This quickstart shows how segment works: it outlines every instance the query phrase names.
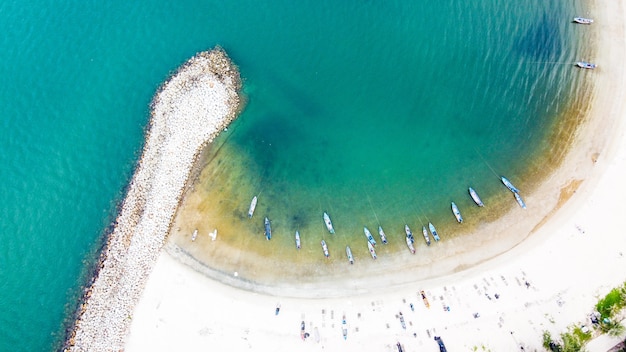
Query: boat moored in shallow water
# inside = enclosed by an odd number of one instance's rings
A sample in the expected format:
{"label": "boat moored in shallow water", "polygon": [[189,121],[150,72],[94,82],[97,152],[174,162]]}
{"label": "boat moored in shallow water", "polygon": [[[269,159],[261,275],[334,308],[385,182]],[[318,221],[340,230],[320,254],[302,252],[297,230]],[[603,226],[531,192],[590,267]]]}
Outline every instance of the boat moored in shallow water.
{"label": "boat moored in shallow water", "polygon": [[367,227],[364,227],[364,233],[366,237],[367,238],[369,243],[371,243],[374,247],[376,244],[376,242],[371,233]]}
{"label": "boat moored in shallow water", "polygon": [[354,259],[351,250],[349,246],[346,246],[346,253],[348,260],[350,264],[354,264]]}
{"label": "boat moored in shallow water", "polygon": [[502,183],[512,192],[515,193],[519,193],[519,191],[508,179],[503,176],[501,178]]}
{"label": "boat moored in shallow water", "polygon": [[324,239],[323,241],[322,239],[321,244],[323,250],[324,256],[328,258],[330,256],[329,253],[327,245]]}
{"label": "boat moored in shallow water", "polygon": [[519,194],[520,193],[514,193],[516,200],[520,206],[521,208],[526,209],[526,205],[522,198]]}
{"label": "boat moored in shallow water", "polygon": [[429,221],[429,228],[432,235],[435,240],[436,241],[440,241],[440,238],[436,230],[435,226],[431,223]]}
{"label": "boat moored in shallow water", "polygon": [[335,231],[330,218],[327,212],[324,212],[323,215],[324,222],[328,230],[332,235],[333,233],[334,235]]}
{"label": "boat moored in shallow water", "polygon": [[301,248],[301,240],[300,235],[298,230],[297,232],[296,230],[295,235],[296,248],[299,249]]}
{"label": "boat moored in shallow water", "polygon": [[573,20],[574,23],[583,24],[591,24],[595,21],[593,19],[581,17],[574,17]]}
{"label": "boat moored in shallow water", "polygon": [[198,231],[199,230],[195,229],[191,237],[191,241],[195,241],[197,237],[198,233]]}
{"label": "boat moored in shallow water", "polygon": [[407,236],[405,237],[406,243],[409,249],[412,254],[415,254],[415,249],[412,240]]}
{"label": "boat moored in shallow water", "polygon": [[462,223],[463,221],[463,219],[458,207],[455,203],[456,202],[451,202],[451,208],[454,215],[458,223]]}
{"label": "boat moored in shallow water", "polygon": [[484,204],[480,198],[475,190],[471,187],[469,187],[469,193],[473,200],[479,207],[483,207],[484,205]]}
{"label": "boat moored in shallow water", "polygon": [[406,223],[405,225],[405,231],[407,238],[409,238],[411,241],[411,243],[414,243],[414,238],[413,234],[410,229],[408,225]]}
{"label": "boat moored in shallow water", "polygon": [[430,246],[431,243],[430,238],[427,231],[425,226],[423,226],[423,234],[425,241],[428,246]]}
{"label": "boat moored in shallow water", "polygon": [[248,213],[248,217],[251,218],[252,218],[254,212],[257,204],[257,196],[254,196],[252,200],[251,201]]}
{"label": "boat moored in shallow water", "polygon": [[373,259],[377,259],[377,256],[374,247],[371,242],[368,241],[367,243],[370,254],[371,255]]}
{"label": "boat moored in shallow water", "polygon": [[383,230],[382,226],[379,225],[378,230],[381,240],[383,244],[387,244],[388,242],[385,234]]}
{"label": "boat moored in shallow water", "polygon": [[584,61],[578,61],[576,64],[577,67],[585,69],[595,69],[597,66],[597,64],[592,63]]}
{"label": "boat moored in shallow water", "polygon": [[270,240],[271,238],[271,227],[269,219],[266,217],[265,216],[264,222],[265,232],[265,236],[267,240]]}

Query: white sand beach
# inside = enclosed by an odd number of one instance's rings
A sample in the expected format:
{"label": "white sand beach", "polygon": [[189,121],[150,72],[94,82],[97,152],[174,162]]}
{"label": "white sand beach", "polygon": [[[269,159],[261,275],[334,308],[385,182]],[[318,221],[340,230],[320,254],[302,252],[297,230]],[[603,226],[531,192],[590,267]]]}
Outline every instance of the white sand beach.
{"label": "white sand beach", "polygon": [[[591,13],[597,49],[592,60],[600,64],[597,70],[580,72],[596,82],[590,110],[571,150],[560,168],[537,190],[526,199],[530,212],[551,212],[542,208],[544,193],[554,194],[554,189],[563,189],[576,180],[582,181],[571,198],[536,227],[522,234],[526,239],[498,256],[481,262],[481,249],[462,254],[478,264],[461,271],[453,266],[446,275],[394,286],[392,276],[376,275],[370,279],[377,288],[368,292],[367,281],[359,281],[359,294],[351,297],[301,298],[264,294],[235,288],[210,279],[175,260],[165,251],[161,252],[134,313],[125,349],[129,351],[210,350],[231,350],[314,351],[321,350],[378,351],[395,351],[398,341],[406,351],[439,351],[433,336],[441,336],[449,351],[489,350],[493,351],[542,350],[542,331],[546,330],[557,336],[574,323],[589,323],[588,316],[599,298],[626,279],[626,240],[622,227],[623,208],[620,203],[626,196],[626,132],[625,86],[626,80],[626,9],[620,1],[595,6]],[[501,231],[518,231],[529,226],[503,226]],[[525,218],[506,214],[505,221],[524,222]],[[426,307],[419,295],[420,289],[425,291],[431,308]],[[605,351],[607,347],[589,344],[591,351]],[[301,322],[310,337],[301,340]],[[345,341],[342,334],[344,316],[347,335]],[[403,329],[399,316],[400,312],[406,323]]]}

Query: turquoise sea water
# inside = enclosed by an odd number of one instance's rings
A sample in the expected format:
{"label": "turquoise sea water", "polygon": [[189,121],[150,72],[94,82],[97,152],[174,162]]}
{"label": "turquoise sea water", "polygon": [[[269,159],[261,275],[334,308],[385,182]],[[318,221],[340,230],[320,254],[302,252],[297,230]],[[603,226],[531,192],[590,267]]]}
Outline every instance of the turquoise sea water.
{"label": "turquoise sea water", "polygon": [[[469,181],[486,196],[496,192],[497,180],[475,150],[499,173],[506,173],[512,179],[523,172],[525,159],[542,146],[542,139],[574,89],[579,72],[564,64],[578,60],[582,30],[567,21],[584,10],[581,2],[528,0],[504,5],[492,1],[388,2],[271,1],[261,5],[253,1],[197,1],[109,2],[63,1],[5,1],[0,4],[1,51],[0,119],[3,131],[0,135],[0,351],[55,349],[63,335],[62,320],[75,308],[86,269],[96,256],[101,239],[114,214],[140,152],[150,99],[167,74],[195,53],[220,44],[241,68],[250,104],[235,125],[228,143],[254,161],[249,175],[276,205],[283,195],[295,200],[272,210],[278,214],[305,195],[315,194],[309,208],[331,207],[337,214],[347,214],[353,204],[361,204],[365,189],[374,204],[385,204],[390,197],[406,203],[417,197],[424,208],[430,203],[446,211],[451,197],[463,197]],[[390,217],[403,211],[391,207],[384,216]]]}

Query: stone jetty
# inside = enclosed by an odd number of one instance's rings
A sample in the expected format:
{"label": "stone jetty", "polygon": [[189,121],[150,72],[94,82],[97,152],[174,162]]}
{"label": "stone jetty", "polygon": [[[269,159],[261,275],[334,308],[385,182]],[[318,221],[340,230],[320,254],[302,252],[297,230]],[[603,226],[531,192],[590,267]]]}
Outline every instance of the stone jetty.
{"label": "stone jetty", "polygon": [[116,220],[115,226],[109,236],[91,285],[85,292],[83,301],[76,314],[74,325],[67,337],[64,351],[122,351],[134,309],[167,235],[193,165],[204,146],[215,138],[236,116],[240,108],[240,96],[241,80],[237,69],[220,47],[209,51],[199,53],[188,61],[164,83],[155,96],[151,104],[151,117],[142,154]]}

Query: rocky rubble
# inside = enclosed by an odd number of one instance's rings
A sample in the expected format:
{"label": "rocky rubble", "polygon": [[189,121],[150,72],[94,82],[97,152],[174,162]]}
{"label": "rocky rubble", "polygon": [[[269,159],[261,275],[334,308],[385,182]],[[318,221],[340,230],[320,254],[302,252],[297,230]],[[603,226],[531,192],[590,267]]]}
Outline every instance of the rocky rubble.
{"label": "rocky rubble", "polygon": [[199,53],[188,61],[162,85],[151,104],[151,117],[142,154],[117,218],[115,226],[108,238],[91,286],[86,290],[73,327],[64,347],[65,351],[116,351],[123,350],[133,311],[169,230],[192,167],[201,149],[235,118],[240,108],[239,92],[241,87],[239,72],[222,49],[217,48],[210,51]]}

